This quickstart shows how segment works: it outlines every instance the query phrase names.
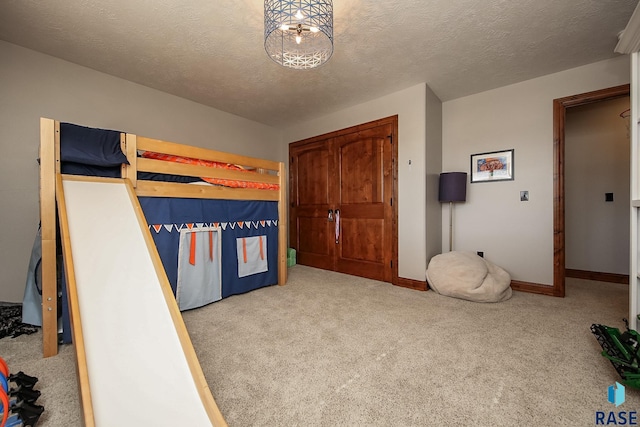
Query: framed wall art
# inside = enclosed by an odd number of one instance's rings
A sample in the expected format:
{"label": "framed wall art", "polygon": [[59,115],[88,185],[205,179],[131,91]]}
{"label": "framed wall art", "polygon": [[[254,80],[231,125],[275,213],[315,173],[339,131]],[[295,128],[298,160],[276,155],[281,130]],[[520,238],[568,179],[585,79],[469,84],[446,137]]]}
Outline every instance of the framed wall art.
{"label": "framed wall art", "polygon": [[499,151],[475,154],[471,155],[470,180],[471,183],[514,180],[514,149]]}

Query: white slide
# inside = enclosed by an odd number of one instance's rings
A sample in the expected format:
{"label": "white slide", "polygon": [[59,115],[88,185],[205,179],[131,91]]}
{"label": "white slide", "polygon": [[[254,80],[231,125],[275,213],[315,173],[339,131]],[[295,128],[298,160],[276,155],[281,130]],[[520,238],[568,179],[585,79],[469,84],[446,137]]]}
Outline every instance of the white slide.
{"label": "white slide", "polygon": [[226,424],[209,390],[133,189],[128,180],[107,179],[58,175],[58,207],[62,234],[74,344],[76,348],[80,389],[85,424],[100,426],[217,426]]}

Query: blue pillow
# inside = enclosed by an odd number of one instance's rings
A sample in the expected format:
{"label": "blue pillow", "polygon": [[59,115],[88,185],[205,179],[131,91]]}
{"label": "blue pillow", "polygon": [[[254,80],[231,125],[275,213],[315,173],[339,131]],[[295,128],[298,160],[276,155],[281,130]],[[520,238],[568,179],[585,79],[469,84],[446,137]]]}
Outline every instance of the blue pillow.
{"label": "blue pillow", "polygon": [[60,123],[60,129],[61,133],[60,137],[61,161],[106,167],[120,166],[122,164],[129,164],[125,156],[120,147],[120,132],[116,131],[85,127],[67,123]]}

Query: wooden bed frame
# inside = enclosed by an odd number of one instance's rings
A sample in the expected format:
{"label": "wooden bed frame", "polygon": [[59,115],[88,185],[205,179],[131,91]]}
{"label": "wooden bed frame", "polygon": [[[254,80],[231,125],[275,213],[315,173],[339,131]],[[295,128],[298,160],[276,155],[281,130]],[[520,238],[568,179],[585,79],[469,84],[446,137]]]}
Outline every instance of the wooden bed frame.
{"label": "wooden bed frame", "polygon": [[[130,164],[122,166],[122,176],[131,182],[137,196],[270,201],[278,201],[278,285],[285,285],[287,278],[287,241],[286,174],[284,163],[249,157],[121,133],[121,146]],[[59,179],[61,166],[60,155],[60,122],[41,117],[40,170],[40,211],[42,242],[42,309],[43,357],[55,356],[58,352],[57,287],[57,238],[56,183]],[[280,185],[278,190],[235,188],[138,180],[137,171],[146,172],[248,181],[248,174],[244,172],[156,160],[137,157],[137,150],[144,150],[158,153],[240,165],[257,172],[249,181]]]}

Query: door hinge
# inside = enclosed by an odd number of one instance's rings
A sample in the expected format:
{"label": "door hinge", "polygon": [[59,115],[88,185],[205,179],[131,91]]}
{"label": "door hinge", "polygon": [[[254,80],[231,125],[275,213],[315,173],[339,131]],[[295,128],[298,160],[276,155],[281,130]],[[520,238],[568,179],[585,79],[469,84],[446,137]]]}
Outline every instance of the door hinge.
{"label": "door hinge", "polygon": [[391,135],[388,135],[388,137],[390,141],[391,144],[393,144],[393,134],[389,134]]}

